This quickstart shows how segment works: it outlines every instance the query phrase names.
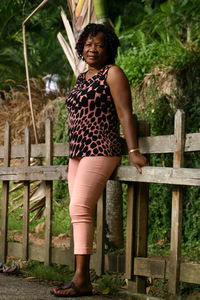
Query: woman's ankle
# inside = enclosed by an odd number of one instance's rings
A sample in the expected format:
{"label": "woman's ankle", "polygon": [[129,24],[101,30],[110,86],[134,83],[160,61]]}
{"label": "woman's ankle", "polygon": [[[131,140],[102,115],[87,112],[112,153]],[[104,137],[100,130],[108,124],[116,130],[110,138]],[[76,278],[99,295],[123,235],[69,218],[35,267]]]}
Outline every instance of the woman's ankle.
{"label": "woman's ankle", "polygon": [[73,279],[72,280],[73,282],[79,286],[85,285],[89,286],[90,284],[91,286],[90,275],[82,272],[76,272],[74,275]]}

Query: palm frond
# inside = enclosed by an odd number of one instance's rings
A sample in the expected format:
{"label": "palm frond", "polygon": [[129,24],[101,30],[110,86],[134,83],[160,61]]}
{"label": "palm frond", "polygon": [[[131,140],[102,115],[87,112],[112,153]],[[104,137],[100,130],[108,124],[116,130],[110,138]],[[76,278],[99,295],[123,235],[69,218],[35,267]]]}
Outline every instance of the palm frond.
{"label": "palm frond", "polygon": [[65,10],[61,10],[61,16],[65,29],[67,33],[68,38],[70,43],[71,48],[74,53],[75,56],[75,44],[76,44],[74,35],[71,27],[70,24],[69,20],[68,20],[66,15],[64,11]]}
{"label": "palm frond", "polygon": [[57,36],[57,37],[64,52],[73,71],[76,77],[77,77],[79,73],[77,72],[76,63],[76,58],[75,58],[71,49],[71,48],[67,42],[64,38],[62,34],[59,32]]}
{"label": "palm frond", "polygon": [[35,190],[32,194],[29,201],[30,201],[31,205],[32,204],[35,202],[37,202],[42,199],[45,198],[45,182],[41,182],[39,186],[38,185],[36,190],[35,188]]}
{"label": "palm frond", "polygon": [[64,11],[61,11],[61,17],[63,21],[67,35],[69,44],[65,39],[61,33],[58,33],[57,37],[64,52],[74,73],[76,77],[82,72],[86,71],[86,65],[83,61],[78,58],[75,48],[76,42],[78,36],[82,30],[88,23],[92,22],[96,22],[96,16],[94,11],[93,0],[68,0],[68,5],[70,12],[72,20],[72,28]]}

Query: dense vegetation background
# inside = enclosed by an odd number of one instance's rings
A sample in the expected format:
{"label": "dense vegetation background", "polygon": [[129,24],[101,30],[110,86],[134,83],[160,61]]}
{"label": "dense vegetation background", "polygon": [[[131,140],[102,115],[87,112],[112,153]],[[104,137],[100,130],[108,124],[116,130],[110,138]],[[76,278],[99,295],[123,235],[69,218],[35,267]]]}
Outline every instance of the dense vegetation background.
{"label": "dense vegetation background", "polygon": [[[123,0],[123,6],[120,0],[116,1],[108,1],[108,13],[113,23],[121,42],[121,48],[118,55],[117,62],[126,73],[131,84],[134,110],[140,118],[150,122],[153,135],[173,134],[173,122],[174,114],[179,107],[186,112],[186,132],[199,132],[200,108],[200,11],[199,0],[170,0],[166,1],[152,0]],[[65,36],[65,32],[60,15],[61,6],[68,13],[66,0],[50,1],[42,10],[31,19],[27,25],[27,35],[29,59],[29,66],[33,89],[35,110],[42,109],[59,96],[63,96],[73,83],[74,77],[56,36],[60,30]],[[0,91],[1,121],[16,119],[7,112],[16,110],[16,106],[28,101],[26,87],[23,53],[22,32],[22,22],[41,1],[11,0],[1,0],[0,11],[1,30],[0,35]],[[168,251],[170,235],[171,186],[151,184],[150,189],[149,247],[150,251]],[[200,210],[200,188],[190,187],[184,189],[183,251],[195,260],[199,260],[200,250]],[[65,140],[65,117],[63,102],[56,101],[59,110],[54,137],[56,141]],[[46,95],[43,77],[48,74],[58,74],[59,92]],[[200,156],[197,152],[185,155],[185,167],[200,168]],[[172,157],[168,155],[152,155],[150,164],[172,166]],[[55,191],[55,197],[61,201],[64,196],[58,187]],[[21,116],[21,123],[29,123],[27,116]]]}

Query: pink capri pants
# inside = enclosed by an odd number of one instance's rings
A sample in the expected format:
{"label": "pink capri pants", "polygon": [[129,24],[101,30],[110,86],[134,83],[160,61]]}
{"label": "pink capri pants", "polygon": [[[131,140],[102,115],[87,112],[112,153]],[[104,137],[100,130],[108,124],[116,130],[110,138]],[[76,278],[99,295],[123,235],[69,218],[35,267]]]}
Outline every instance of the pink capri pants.
{"label": "pink capri pants", "polygon": [[103,191],[107,181],[116,167],[119,163],[122,157],[115,156],[109,157],[99,156],[94,157],[72,158],[69,160],[68,177],[68,183],[70,198],[70,213],[71,221],[73,226],[74,242],[74,254],[77,255],[92,254],[93,250],[93,233],[94,229],[93,222],[93,218],[95,210],[96,205],[99,198]]}

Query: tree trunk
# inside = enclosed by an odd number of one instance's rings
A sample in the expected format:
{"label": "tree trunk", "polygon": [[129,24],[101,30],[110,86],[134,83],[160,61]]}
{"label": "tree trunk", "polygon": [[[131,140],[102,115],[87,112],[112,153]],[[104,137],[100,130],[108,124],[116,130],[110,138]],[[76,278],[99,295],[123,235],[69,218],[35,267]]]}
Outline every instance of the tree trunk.
{"label": "tree trunk", "polygon": [[123,213],[122,192],[122,188],[121,183],[117,181],[109,180],[107,184],[106,191],[106,212],[107,234],[106,239],[108,244],[107,246],[112,249],[122,249],[124,246],[123,225]]}

